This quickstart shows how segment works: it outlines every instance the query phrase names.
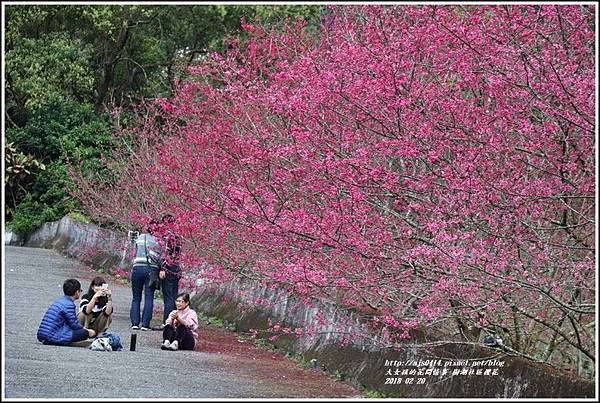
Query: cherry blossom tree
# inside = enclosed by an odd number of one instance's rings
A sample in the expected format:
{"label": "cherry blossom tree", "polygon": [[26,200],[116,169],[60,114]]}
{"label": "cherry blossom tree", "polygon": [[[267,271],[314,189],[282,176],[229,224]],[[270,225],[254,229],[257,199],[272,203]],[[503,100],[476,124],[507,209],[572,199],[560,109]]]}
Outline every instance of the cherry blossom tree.
{"label": "cherry blossom tree", "polygon": [[[577,356],[593,361],[595,322],[595,7],[579,5],[515,5],[458,6],[341,6],[328,9],[318,33],[307,30],[301,22],[290,22],[284,31],[268,31],[245,22],[250,39],[242,43],[232,38],[229,51],[188,69],[188,79],[179,81],[176,97],[148,103],[138,117],[138,127],[115,134],[124,144],[106,164],[114,178],[97,180],[79,176],[78,194],[97,219],[141,226],[151,217],[167,211],[176,216],[177,230],[186,241],[186,270],[219,280],[239,276],[278,285],[301,297],[325,298],[360,312],[389,331],[390,343],[407,338],[416,327],[440,328],[464,341],[479,341],[483,334],[499,334],[514,352],[568,368]],[[211,271],[196,271],[209,264]]]}

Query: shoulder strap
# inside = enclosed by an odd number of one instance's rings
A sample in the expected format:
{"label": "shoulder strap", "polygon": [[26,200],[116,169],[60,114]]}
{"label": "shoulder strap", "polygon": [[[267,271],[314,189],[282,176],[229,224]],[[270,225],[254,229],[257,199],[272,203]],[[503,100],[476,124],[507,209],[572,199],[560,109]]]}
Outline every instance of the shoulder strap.
{"label": "shoulder strap", "polygon": [[148,255],[147,242],[147,234],[144,234],[144,240],[145,256],[148,266],[150,266],[150,263]]}

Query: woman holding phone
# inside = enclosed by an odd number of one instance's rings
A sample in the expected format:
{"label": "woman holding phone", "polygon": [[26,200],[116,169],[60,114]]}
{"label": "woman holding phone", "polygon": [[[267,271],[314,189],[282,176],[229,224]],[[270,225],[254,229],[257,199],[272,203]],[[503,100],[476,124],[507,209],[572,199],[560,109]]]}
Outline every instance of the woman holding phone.
{"label": "woman holding phone", "polygon": [[81,297],[78,319],[81,324],[86,328],[93,329],[98,334],[106,331],[109,327],[112,321],[113,306],[112,303],[112,293],[104,279],[101,277],[95,277],[92,281],[86,294]]}

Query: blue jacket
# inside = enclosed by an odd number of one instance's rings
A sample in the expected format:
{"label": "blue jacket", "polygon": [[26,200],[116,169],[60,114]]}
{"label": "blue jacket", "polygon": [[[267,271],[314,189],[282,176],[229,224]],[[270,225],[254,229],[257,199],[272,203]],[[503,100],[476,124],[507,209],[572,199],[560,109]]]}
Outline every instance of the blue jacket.
{"label": "blue jacket", "polygon": [[65,345],[72,342],[74,331],[85,328],[77,321],[76,312],[76,306],[73,300],[69,297],[64,295],[53,303],[46,312],[40,324],[37,334],[38,340],[42,342],[46,341],[51,343]]}

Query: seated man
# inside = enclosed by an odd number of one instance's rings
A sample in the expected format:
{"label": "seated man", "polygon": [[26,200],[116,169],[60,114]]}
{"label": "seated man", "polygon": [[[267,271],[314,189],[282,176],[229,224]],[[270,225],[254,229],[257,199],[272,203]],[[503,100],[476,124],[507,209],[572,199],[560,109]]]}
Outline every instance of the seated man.
{"label": "seated man", "polygon": [[85,328],[77,321],[75,300],[79,299],[80,295],[82,291],[80,282],[75,279],[67,279],[63,285],[63,289],[64,295],[53,303],[46,312],[40,324],[37,334],[38,340],[44,344],[65,345],[84,340],[94,337],[96,334],[94,330]]}

